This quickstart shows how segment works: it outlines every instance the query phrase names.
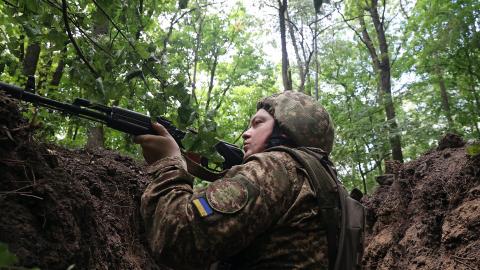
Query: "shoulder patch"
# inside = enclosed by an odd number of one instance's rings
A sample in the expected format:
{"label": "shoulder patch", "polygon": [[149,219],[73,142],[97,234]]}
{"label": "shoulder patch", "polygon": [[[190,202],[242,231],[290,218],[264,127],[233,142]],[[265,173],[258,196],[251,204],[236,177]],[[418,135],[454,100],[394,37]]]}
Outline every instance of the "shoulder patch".
{"label": "shoulder patch", "polygon": [[245,183],[231,179],[221,179],[223,180],[216,181],[209,185],[206,192],[206,197],[209,204],[213,209],[221,213],[232,214],[237,212],[241,210],[247,203],[249,195],[248,193],[248,189]]}
{"label": "shoulder patch", "polygon": [[201,198],[194,199],[192,202],[199,213],[201,217],[205,217],[210,215],[213,214],[213,211],[210,206],[207,202],[204,197],[199,197]]}

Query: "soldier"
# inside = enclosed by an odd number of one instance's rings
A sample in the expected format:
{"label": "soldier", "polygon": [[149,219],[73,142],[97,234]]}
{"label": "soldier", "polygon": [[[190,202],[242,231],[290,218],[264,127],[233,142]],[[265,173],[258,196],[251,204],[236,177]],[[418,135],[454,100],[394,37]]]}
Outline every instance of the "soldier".
{"label": "soldier", "polygon": [[149,173],[153,180],[146,189],[142,197],[141,211],[145,222],[147,237],[151,250],[157,260],[175,269],[240,269],[328,269],[327,242],[318,203],[307,178],[306,170],[287,153],[282,151],[267,151],[272,147],[280,145],[291,147],[308,147],[319,148],[328,154],[332,151],[334,132],[333,123],[328,113],[309,96],[296,92],[288,91],[259,100],[257,107],[257,112],[251,119],[249,129],[243,134],[245,158],[243,164],[231,168],[224,177],[201,189],[193,191],[193,177],[188,173],[185,161],[176,142],[160,124],[154,124],[159,136],[149,135],[136,136],[135,141],[142,146],[144,156],[149,165]]}

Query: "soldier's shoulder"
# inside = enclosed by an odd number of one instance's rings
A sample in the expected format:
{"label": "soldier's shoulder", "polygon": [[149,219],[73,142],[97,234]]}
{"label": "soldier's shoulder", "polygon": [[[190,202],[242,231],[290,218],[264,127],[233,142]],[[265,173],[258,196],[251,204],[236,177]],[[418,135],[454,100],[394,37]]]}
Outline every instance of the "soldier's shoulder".
{"label": "soldier's shoulder", "polygon": [[267,151],[265,152],[257,153],[248,158],[247,161],[253,160],[264,161],[271,163],[279,163],[284,165],[291,164],[295,164],[295,162],[291,155],[286,152],[282,151]]}

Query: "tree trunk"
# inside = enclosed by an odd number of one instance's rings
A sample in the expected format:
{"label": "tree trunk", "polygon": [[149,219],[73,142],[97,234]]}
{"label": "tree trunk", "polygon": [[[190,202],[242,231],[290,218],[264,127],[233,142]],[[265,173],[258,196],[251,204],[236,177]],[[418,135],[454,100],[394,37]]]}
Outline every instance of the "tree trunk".
{"label": "tree trunk", "polygon": [[398,126],[396,120],[396,116],[395,109],[391,93],[390,68],[388,64],[387,68],[380,70],[381,84],[381,89],[383,96],[383,101],[388,123],[389,123],[389,140],[391,145],[392,153],[392,158],[403,163],[403,155],[401,147],[401,138],[398,132]]}
{"label": "tree trunk", "polygon": [[392,153],[392,158],[401,162],[403,162],[403,156],[401,142],[401,138],[398,132],[398,126],[396,120],[396,116],[395,109],[391,93],[391,76],[390,72],[391,66],[389,57],[388,44],[386,38],[383,17],[381,20],[378,11],[378,0],[371,0],[368,10],[372,19],[377,36],[379,46],[380,56],[377,54],[377,50],[367,30],[366,24],[363,16],[359,16],[359,21],[362,28],[362,41],[368,49],[373,65],[375,71],[379,79],[379,87],[381,100],[384,105],[387,120],[389,124],[389,137]]}
{"label": "tree trunk", "polygon": [[85,147],[87,149],[91,150],[100,148],[104,148],[104,133],[103,126],[101,125],[96,125],[98,126],[89,127],[87,131],[87,143]]}
{"label": "tree trunk", "polygon": [[66,56],[66,46],[62,51],[61,57],[59,62],[52,77],[52,79],[50,83],[50,85],[55,87],[59,86],[63,73],[65,67],[65,63],[64,59]]}
{"label": "tree trunk", "polygon": [[219,49],[220,48],[216,47],[214,53],[213,57],[214,57],[212,65],[210,71],[210,77],[208,89],[207,94],[207,99],[205,107],[205,113],[207,113],[210,105],[211,99],[211,94],[213,90],[214,84],[214,80],[216,72],[217,64],[218,66]]}
{"label": "tree trunk", "polygon": [[446,117],[447,118],[448,128],[449,132],[454,130],[454,126],[451,114],[449,99],[445,83],[445,81],[439,67],[438,66],[434,68],[436,73],[439,85],[442,103],[442,107]]}
{"label": "tree trunk", "polygon": [[293,86],[292,85],[291,72],[290,70],[288,56],[286,44],[286,22],[285,15],[287,8],[287,0],[278,0],[279,8],[279,19],[281,39],[282,61],[282,76],[284,91],[292,90]]}
{"label": "tree trunk", "polygon": [[24,50],[25,37],[26,36],[22,35],[19,37],[19,41],[20,43],[18,57],[20,62],[23,62],[24,60],[25,48]]}
{"label": "tree trunk", "polygon": [[27,49],[26,54],[23,60],[23,73],[26,77],[35,75],[36,70],[39,58],[40,50],[41,50],[40,45],[38,42],[36,42],[28,45]]}
{"label": "tree trunk", "polygon": [[373,131],[372,138],[371,148],[367,145],[371,144],[364,138],[363,137],[364,143],[364,144],[367,148],[369,153],[375,153],[373,156],[375,163],[375,168],[377,168],[377,174],[379,175],[383,175],[382,161],[384,160],[384,156],[378,148],[378,147],[377,143],[374,143],[378,140],[378,136],[377,135],[376,137],[374,119],[373,121],[372,115],[368,115],[370,129]]}
{"label": "tree trunk", "polygon": [[[87,142],[85,148],[87,149],[104,148],[104,132],[102,124],[95,124],[87,127]],[[109,21],[101,11],[97,10],[95,14],[95,22],[93,27],[93,31],[95,36],[99,36],[108,34],[109,28]]]}
{"label": "tree trunk", "polygon": [[288,28],[292,42],[297,62],[298,70],[299,71],[300,83],[298,89],[298,91],[303,93],[306,91],[304,90],[305,84],[305,77],[304,64],[300,56],[299,50],[297,42],[295,35],[295,31],[292,23],[289,17],[288,11],[287,9],[285,13],[288,20]]}
{"label": "tree trunk", "polygon": [[[39,42],[34,42],[27,47],[26,53],[23,60],[23,73],[27,79],[25,84],[25,88],[31,90],[35,91],[37,87],[35,85],[35,80],[30,81],[29,76],[34,78],[36,71],[40,53],[41,48]],[[36,121],[37,114],[39,109],[35,106],[33,115],[30,121],[30,125],[33,125]],[[23,51],[23,44],[21,47]]]}

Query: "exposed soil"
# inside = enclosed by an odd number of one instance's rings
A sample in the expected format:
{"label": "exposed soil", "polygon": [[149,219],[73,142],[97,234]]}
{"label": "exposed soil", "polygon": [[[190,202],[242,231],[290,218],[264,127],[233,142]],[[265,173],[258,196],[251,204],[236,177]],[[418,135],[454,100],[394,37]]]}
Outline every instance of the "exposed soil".
{"label": "exposed soil", "polygon": [[38,267],[43,270],[52,269],[66,270],[70,265],[75,265],[74,269],[166,269],[155,264],[146,249],[139,210],[140,197],[148,181],[139,166],[133,160],[110,151],[102,150],[90,152],[75,150],[66,150],[62,148],[38,143],[31,138],[32,127],[20,116],[15,102],[0,94],[0,242],[7,243],[11,252],[19,258],[19,265],[26,267]]}
{"label": "exposed soil", "polygon": [[405,164],[393,163],[388,164],[388,174],[378,178],[380,186],[376,190],[365,202],[368,209],[367,221],[368,227],[364,264],[366,269],[479,269],[480,265],[480,157],[469,157],[466,153],[463,140],[456,135],[448,134],[439,141],[438,148],[427,153],[416,160]]}
{"label": "exposed soil", "polygon": [[[140,196],[148,181],[140,166],[131,159],[107,150],[86,151],[80,150],[68,150],[55,146],[38,143],[31,138],[33,128],[21,117],[15,102],[0,94],[0,241],[8,244],[10,251],[18,257],[20,266],[64,270],[73,265],[78,269],[167,269],[156,264],[147,251],[139,211]],[[466,155],[463,139],[449,133],[439,143],[439,147],[416,160],[405,164],[388,163],[386,175],[378,177],[379,187],[365,202],[368,210],[367,220],[368,226],[364,264],[365,269],[480,269],[480,157],[473,158]]]}

